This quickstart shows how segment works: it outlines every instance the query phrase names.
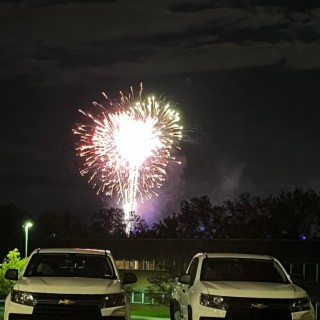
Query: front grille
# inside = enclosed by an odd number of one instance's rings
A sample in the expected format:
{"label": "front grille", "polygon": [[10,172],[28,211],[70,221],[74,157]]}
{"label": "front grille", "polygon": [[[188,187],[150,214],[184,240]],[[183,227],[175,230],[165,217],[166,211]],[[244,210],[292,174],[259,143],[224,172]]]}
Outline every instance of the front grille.
{"label": "front grille", "polygon": [[107,317],[101,317],[101,310],[105,295],[85,295],[63,294],[55,294],[37,293],[33,295],[37,302],[32,315],[10,314],[9,320],[91,320],[106,319],[111,320],[116,319],[121,320],[124,318],[115,316]]}
{"label": "front grille", "polygon": [[37,300],[37,304],[34,308],[33,315],[33,320],[88,320],[90,319],[95,320],[101,318],[101,311],[100,311],[104,297],[103,295],[86,295],[64,294],[36,294],[35,299]]}
{"label": "front grille", "polygon": [[246,298],[225,298],[225,301],[229,306],[227,310],[225,319],[230,320],[269,320],[273,319],[282,320],[291,320],[291,313],[289,308],[293,300],[287,299],[268,299]]}
{"label": "front grille", "polygon": [[84,295],[76,294],[55,294],[37,293],[33,294],[33,295],[37,302],[37,306],[42,305],[64,305],[64,303],[62,302],[68,303],[68,301],[72,304],[79,306],[95,306],[99,308],[102,308],[105,295],[95,295],[97,294],[88,295],[82,294]]}
{"label": "front grille", "polygon": [[228,310],[227,314],[226,319],[231,320],[269,320],[273,319],[282,320],[291,320],[291,313],[287,311],[271,310],[253,310],[237,309],[236,308]]}
{"label": "front grille", "polygon": [[19,314],[9,314],[9,320],[31,320],[33,319],[32,316],[33,315]]}
{"label": "front grille", "polygon": [[66,320],[64,319],[73,320],[97,320],[101,318],[101,314],[100,309],[95,306],[82,306],[72,305],[68,306],[52,305],[38,305],[34,307],[33,316],[33,320]]}

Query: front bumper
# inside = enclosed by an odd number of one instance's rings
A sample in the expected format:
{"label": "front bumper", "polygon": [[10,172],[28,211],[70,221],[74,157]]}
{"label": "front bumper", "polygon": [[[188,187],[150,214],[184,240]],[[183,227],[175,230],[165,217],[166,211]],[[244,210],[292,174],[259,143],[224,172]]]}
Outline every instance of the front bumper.
{"label": "front bumper", "polygon": [[228,310],[224,310],[207,307],[198,304],[197,308],[193,307],[192,312],[192,319],[195,320],[225,319],[228,320],[252,320],[256,319],[263,320],[315,320],[314,310],[312,306],[310,310],[291,313],[288,308],[274,308],[258,309],[235,307],[231,308]]}
{"label": "front bumper", "polygon": [[42,303],[33,307],[15,303],[10,300],[10,298],[7,298],[5,303],[4,320],[86,320],[96,320],[100,319],[117,320],[128,320],[130,319],[128,307],[122,306],[101,309],[93,305],[78,305],[63,306],[55,304],[46,303]]}

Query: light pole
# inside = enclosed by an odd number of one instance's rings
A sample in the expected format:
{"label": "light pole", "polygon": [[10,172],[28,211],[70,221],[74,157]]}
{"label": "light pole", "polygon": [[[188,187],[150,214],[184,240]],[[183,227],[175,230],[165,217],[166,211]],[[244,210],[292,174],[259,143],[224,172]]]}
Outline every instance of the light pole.
{"label": "light pole", "polygon": [[26,222],[23,227],[24,227],[25,233],[25,257],[27,257],[28,253],[28,232],[29,228],[30,228],[34,225],[30,222]]}

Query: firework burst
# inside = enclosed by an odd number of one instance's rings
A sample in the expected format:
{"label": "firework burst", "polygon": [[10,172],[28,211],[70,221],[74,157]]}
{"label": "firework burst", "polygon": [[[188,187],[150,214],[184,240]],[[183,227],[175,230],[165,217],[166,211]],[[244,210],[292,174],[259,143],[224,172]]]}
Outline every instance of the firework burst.
{"label": "firework burst", "polygon": [[90,124],[80,124],[72,131],[80,137],[76,147],[77,155],[84,159],[83,166],[80,171],[81,175],[88,177],[88,181],[97,189],[97,193],[104,193],[112,197],[117,197],[118,202],[122,201],[128,233],[130,232],[130,214],[135,211],[138,197],[143,201],[157,195],[157,189],[161,188],[166,175],[166,168],[171,163],[179,163],[174,156],[175,152],[179,149],[179,142],[182,137],[182,128],[179,123],[180,119],[179,114],[171,108],[169,104],[163,99],[158,100],[154,97],[142,98],[142,86],[139,97],[135,98],[131,88],[131,95],[125,96],[121,93],[121,98],[119,102],[113,102],[106,96],[109,107],[113,111],[109,111],[99,103],[93,103],[101,111],[95,115],[78,110],[90,120]]}

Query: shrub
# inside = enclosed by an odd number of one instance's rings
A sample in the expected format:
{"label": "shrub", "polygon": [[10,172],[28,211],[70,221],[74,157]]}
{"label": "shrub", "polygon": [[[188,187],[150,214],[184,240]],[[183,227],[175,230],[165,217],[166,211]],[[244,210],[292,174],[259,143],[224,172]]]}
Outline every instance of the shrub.
{"label": "shrub", "polygon": [[0,298],[4,298],[7,296],[11,289],[15,281],[11,281],[4,278],[5,274],[8,269],[17,269],[20,273],[24,267],[26,263],[27,258],[21,258],[21,256],[18,250],[19,249],[15,249],[11,251],[10,251],[4,259],[2,263],[0,265]]}
{"label": "shrub", "polygon": [[176,279],[181,272],[181,263],[176,264],[170,264],[164,267],[159,271],[151,276],[148,280],[150,284],[148,287],[148,293],[151,298],[155,303],[164,305],[169,306],[173,289],[174,288]]}

